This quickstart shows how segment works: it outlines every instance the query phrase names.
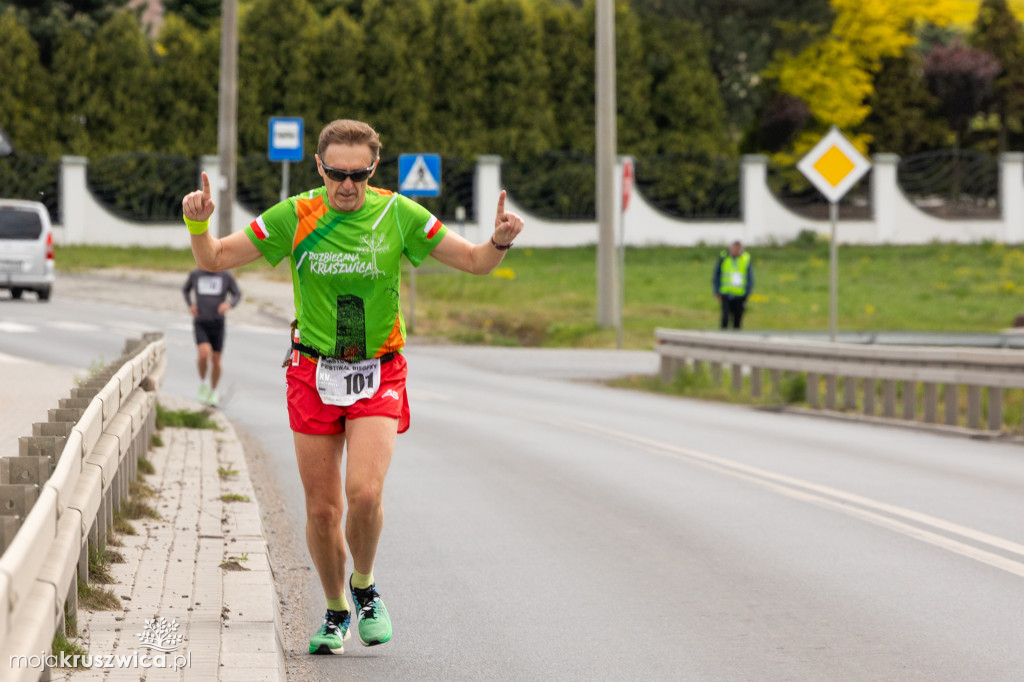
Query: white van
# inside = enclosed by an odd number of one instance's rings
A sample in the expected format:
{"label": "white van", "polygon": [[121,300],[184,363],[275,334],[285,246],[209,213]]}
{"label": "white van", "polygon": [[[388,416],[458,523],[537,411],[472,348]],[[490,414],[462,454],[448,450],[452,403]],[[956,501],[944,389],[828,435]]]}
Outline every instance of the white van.
{"label": "white van", "polygon": [[8,199],[0,199],[0,289],[8,289],[13,299],[20,299],[24,291],[34,291],[41,301],[49,300],[54,279],[54,248],[52,228],[46,207],[38,202]]}

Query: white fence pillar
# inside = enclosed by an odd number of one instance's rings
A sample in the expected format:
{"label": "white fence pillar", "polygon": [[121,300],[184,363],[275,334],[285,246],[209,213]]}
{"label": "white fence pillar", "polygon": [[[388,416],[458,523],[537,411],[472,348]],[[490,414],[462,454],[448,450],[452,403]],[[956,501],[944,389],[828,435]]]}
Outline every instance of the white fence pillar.
{"label": "white fence pillar", "polygon": [[1024,241],[1024,153],[1016,152],[1001,154],[999,160],[999,203],[1003,222],[1005,226],[1004,239],[1007,243],[1019,243]]}
{"label": "white fence pillar", "polygon": [[494,230],[494,218],[498,199],[502,188],[501,181],[501,171],[502,157],[495,155],[480,155],[477,160],[474,182],[474,207],[476,218],[476,235],[465,235],[473,243],[479,242],[489,237]]}
{"label": "white fence pillar", "polygon": [[76,156],[63,156],[61,160],[59,193],[60,197],[60,220],[62,228],[62,243],[67,244],[81,244],[85,242],[87,196],[86,174],[88,161],[86,157]]}
{"label": "white fence pillar", "polygon": [[748,244],[755,244],[760,242],[767,232],[767,217],[768,205],[771,198],[767,179],[768,159],[765,155],[743,155],[741,162],[741,185],[740,189],[741,215],[744,230],[743,241]]}
{"label": "white fence pillar", "polygon": [[[219,190],[221,179],[219,160],[219,156],[215,155],[204,155],[200,157],[200,175],[196,179],[196,189],[201,189],[201,173],[206,172],[211,184],[211,189],[215,203],[219,195]],[[218,204],[211,216],[210,221],[211,228],[215,235],[221,209]],[[235,221],[231,220],[232,230],[235,230]]]}
{"label": "white fence pillar", "polygon": [[897,214],[897,203],[900,191],[898,183],[898,165],[900,157],[894,154],[877,154],[872,157],[873,167],[871,183],[871,195],[872,209],[876,230],[876,243],[887,244],[892,242]]}

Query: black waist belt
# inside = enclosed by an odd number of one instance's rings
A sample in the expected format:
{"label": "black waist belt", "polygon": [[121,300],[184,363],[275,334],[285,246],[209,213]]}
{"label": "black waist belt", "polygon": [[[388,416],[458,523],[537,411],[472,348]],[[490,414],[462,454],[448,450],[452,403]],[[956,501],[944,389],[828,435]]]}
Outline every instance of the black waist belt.
{"label": "black waist belt", "polygon": [[[309,356],[318,359],[333,356],[325,356],[316,349],[293,340],[291,345],[292,349]],[[389,362],[395,358],[396,354],[395,352],[390,352],[383,355],[378,358],[382,364]]]}

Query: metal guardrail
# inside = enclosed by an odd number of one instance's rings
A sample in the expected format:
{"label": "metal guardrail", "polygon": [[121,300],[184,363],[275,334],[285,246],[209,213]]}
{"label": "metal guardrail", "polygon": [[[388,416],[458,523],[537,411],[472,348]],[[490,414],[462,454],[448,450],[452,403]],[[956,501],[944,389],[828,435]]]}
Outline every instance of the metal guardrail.
{"label": "metal guardrail", "polygon": [[[136,476],[138,458],[146,453],[155,427],[156,389],[161,385],[166,367],[166,343],[161,332],[126,342],[124,354],[84,384],[71,390],[71,398],[61,399],[58,408],[49,410],[49,422],[33,424],[33,435],[19,439],[19,457],[0,458],[0,540],[4,549],[0,559],[0,664],[6,664],[14,656],[28,656],[50,651],[55,632],[65,632],[65,614],[77,614],[77,579],[88,580],[90,554],[104,550],[107,530]],[[3,680],[35,680],[44,674],[38,668],[10,668]]]}
{"label": "metal guardrail", "polygon": [[[1024,349],[1024,327],[1016,331],[1001,333],[963,332],[889,331],[839,332],[835,338],[840,343],[885,345],[890,346],[967,347],[976,348],[1007,348]],[[809,341],[828,341],[830,336],[829,332],[785,331],[765,331],[733,330],[728,333],[733,336],[737,334],[745,338],[782,338]]]}
{"label": "metal guardrail", "polygon": [[[1024,389],[1024,354],[1012,348],[947,347],[932,345],[887,345],[823,341],[722,332],[698,332],[656,329],[662,381],[670,382],[678,372],[700,370],[702,363],[709,363],[713,379],[721,381],[723,366],[731,366],[731,389],[738,393],[744,389],[744,375],[749,375],[751,396],[760,398],[765,390],[763,372],[769,372],[769,390],[777,393],[784,372],[806,375],[806,402],[813,408],[847,412],[951,426],[965,425],[972,430],[1002,431],[1003,425],[1003,402],[1005,390]],[[987,402],[987,414],[983,425],[982,410]]]}

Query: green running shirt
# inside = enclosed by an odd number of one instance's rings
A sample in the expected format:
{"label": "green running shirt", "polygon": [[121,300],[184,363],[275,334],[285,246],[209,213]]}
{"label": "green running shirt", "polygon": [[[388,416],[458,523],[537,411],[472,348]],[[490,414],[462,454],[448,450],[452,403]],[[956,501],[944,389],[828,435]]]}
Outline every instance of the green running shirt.
{"label": "green running shirt", "polygon": [[400,303],[401,258],[403,254],[417,267],[444,237],[448,229],[425,208],[405,196],[368,186],[363,207],[354,212],[338,212],[328,205],[325,186],[292,197],[271,207],[244,229],[269,264],[276,265],[287,256],[290,260],[297,324],[302,344],[313,347],[323,355],[355,361],[401,351],[405,344],[406,331]]}

